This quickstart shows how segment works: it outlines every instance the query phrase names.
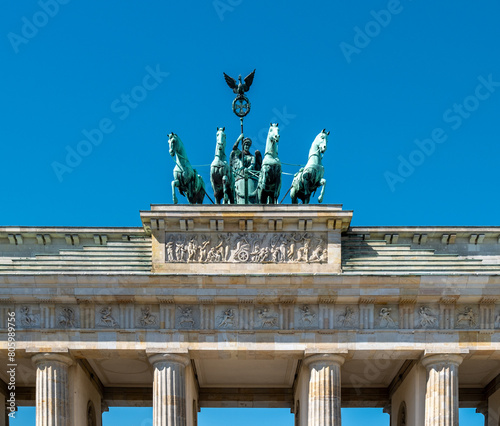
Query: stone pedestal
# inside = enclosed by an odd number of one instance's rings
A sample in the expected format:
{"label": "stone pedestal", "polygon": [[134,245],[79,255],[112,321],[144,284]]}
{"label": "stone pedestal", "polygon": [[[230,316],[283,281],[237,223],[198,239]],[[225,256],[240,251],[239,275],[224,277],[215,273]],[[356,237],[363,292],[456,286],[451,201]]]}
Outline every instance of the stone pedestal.
{"label": "stone pedestal", "polygon": [[422,363],[427,370],[425,405],[425,426],[458,426],[459,422],[458,378],[458,368],[463,359],[460,355],[448,354],[437,354],[424,357]]}
{"label": "stone pedestal", "polygon": [[68,355],[50,353],[38,353],[31,358],[36,368],[36,426],[71,426],[69,407],[68,367],[74,362]]}
{"label": "stone pedestal", "polygon": [[153,426],[186,426],[186,380],[185,369],[189,362],[189,357],[185,355],[175,354],[156,354],[148,358],[154,368],[153,401]]}
{"label": "stone pedestal", "polygon": [[310,372],[308,398],[308,425],[313,426],[341,426],[341,392],[340,369],[344,362],[344,357],[332,354],[319,354],[307,357],[304,361],[309,368]]}

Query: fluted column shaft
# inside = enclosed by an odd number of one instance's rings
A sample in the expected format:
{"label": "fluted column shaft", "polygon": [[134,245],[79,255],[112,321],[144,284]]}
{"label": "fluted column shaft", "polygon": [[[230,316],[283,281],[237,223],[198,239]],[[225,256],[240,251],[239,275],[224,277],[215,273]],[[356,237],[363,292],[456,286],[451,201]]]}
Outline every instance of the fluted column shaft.
{"label": "fluted column shaft", "polygon": [[36,368],[36,426],[70,426],[69,399],[68,368],[73,362],[69,356],[61,354],[49,353],[41,353],[33,356],[32,361]]}
{"label": "fluted column shaft", "polygon": [[150,357],[149,359],[154,368],[153,399],[153,426],[186,426],[186,380],[185,369],[189,362],[189,357],[177,354],[158,354]]}
{"label": "fluted column shaft", "polygon": [[320,354],[307,357],[304,362],[308,366],[310,371],[308,405],[308,426],[341,426],[341,376],[340,369],[344,362],[344,358],[340,355],[326,354]]}
{"label": "fluted column shaft", "polygon": [[425,402],[425,426],[458,426],[459,422],[458,376],[458,368],[463,359],[460,355],[448,354],[436,354],[422,358],[422,364],[427,368],[427,378]]}

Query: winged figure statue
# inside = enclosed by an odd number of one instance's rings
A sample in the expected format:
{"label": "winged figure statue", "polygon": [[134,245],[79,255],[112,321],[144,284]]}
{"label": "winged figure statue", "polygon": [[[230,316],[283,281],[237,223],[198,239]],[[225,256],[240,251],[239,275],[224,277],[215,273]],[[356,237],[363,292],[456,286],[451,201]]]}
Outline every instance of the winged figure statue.
{"label": "winged figure statue", "polygon": [[249,90],[254,78],[255,72],[255,68],[243,81],[240,74],[237,81],[225,73],[223,73],[225,80],[228,85],[233,91],[236,95],[242,95]]}

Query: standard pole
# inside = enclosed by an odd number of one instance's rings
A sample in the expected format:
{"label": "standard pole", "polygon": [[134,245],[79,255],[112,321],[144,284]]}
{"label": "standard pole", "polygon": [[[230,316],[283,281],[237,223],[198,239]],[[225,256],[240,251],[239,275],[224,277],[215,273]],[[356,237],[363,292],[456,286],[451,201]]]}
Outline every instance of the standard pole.
{"label": "standard pole", "polygon": [[244,171],[244,175],[245,187],[244,185],[245,191],[245,204],[249,204],[249,196],[248,192],[249,192],[248,188],[248,184],[249,174],[247,169],[245,167]]}

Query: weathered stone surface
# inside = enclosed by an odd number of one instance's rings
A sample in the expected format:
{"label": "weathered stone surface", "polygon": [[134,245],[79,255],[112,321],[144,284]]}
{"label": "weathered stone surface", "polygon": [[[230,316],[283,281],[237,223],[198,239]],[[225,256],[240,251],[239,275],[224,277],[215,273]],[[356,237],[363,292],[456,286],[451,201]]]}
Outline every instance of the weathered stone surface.
{"label": "weathered stone surface", "polygon": [[305,358],[304,362],[308,367],[310,371],[308,402],[308,424],[320,426],[341,426],[341,388],[340,369],[345,360],[344,356],[332,354],[316,354]]}
{"label": "weathered stone surface", "polygon": [[71,426],[69,411],[70,398],[69,394],[68,377],[68,368],[74,361],[67,355],[51,353],[40,353],[32,357],[32,361],[36,368],[36,425],[51,426]]}
{"label": "weathered stone surface", "polygon": [[186,397],[185,368],[189,363],[189,357],[179,354],[167,354],[156,354],[149,357],[150,362],[154,368],[153,399],[153,426],[186,426]]}
{"label": "weathered stone surface", "polygon": [[426,356],[422,359],[422,363],[427,370],[427,384],[425,402],[425,426],[458,426],[459,422],[459,417],[458,410],[459,406],[458,395],[458,368],[464,359],[461,355],[446,354],[434,354]]}
{"label": "weathered stone surface", "polygon": [[[340,424],[341,387],[346,406],[391,407],[394,416],[405,402],[408,426],[421,426],[426,415],[430,424],[454,425],[458,394],[463,406],[481,408],[493,419],[495,413],[484,408],[487,398],[496,405],[500,384],[500,248],[498,240],[500,228],[349,227],[352,214],[336,206],[234,206],[157,206],[141,214],[144,228],[0,228],[0,366],[8,364],[8,312],[16,313],[16,357],[23,374],[18,374],[19,397],[23,404],[35,404],[35,387],[56,389],[61,396],[59,402],[42,399],[41,413],[48,413],[51,405],[66,400],[65,379],[71,395],[84,382],[86,400],[75,400],[77,408],[68,420],[76,426],[91,398],[98,414],[107,405],[151,405],[156,400],[156,424],[193,424],[199,406],[225,406],[224,395],[236,395],[227,404],[242,406],[292,407],[302,424],[329,424]],[[171,256],[167,244],[184,239],[183,257]],[[207,254],[227,236],[227,245],[212,259]],[[32,353],[59,353],[46,359],[36,354],[37,368],[31,362]],[[315,241],[325,242],[321,255],[313,256]],[[208,389],[218,389],[218,400],[207,398]],[[203,254],[203,236],[211,236]],[[248,239],[248,251],[236,246]],[[1,367],[0,378],[7,384],[8,378]],[[69,366],[64,360],[76,359],[78,364]],[[259,259],[263,246],[270,252]],[[457,354],[463,361],[458,369]],[[255,240],[262,244],[257,251]]]}

